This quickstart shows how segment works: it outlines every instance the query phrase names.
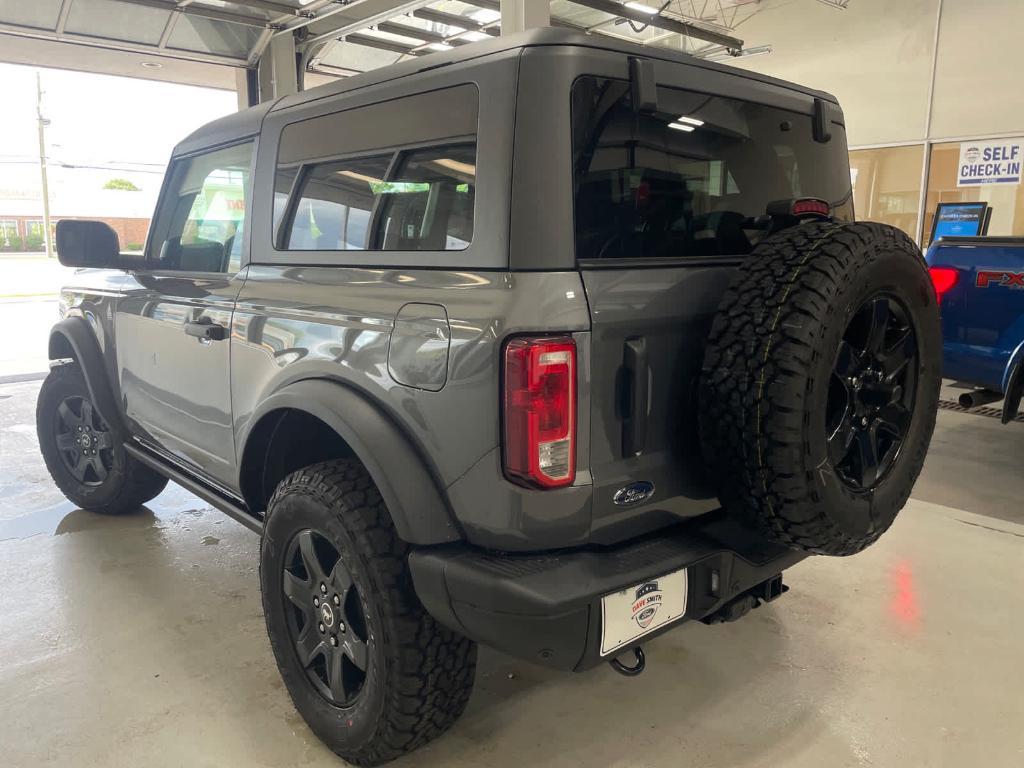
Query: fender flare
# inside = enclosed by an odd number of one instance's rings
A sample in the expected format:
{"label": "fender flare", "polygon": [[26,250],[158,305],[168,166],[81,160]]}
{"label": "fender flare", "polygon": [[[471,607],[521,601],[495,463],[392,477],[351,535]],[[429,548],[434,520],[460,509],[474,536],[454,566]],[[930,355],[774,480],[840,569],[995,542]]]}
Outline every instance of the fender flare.
{"label": "fender flare", "polygon": [[127,438],[128,432],[106,370],[104,364],[104,357],[94,333],[87,321],[80,317],[67,317],[54,325],[50,333],[48,345],[48,355],[50,360],[57,360],[67,357],[66,351],[69,346],[73,357],[82,372],[92,402],[102,417],[122,440]]}
{"label": "fender flare", "polygon": [[246,447],[253,428],[266,414],[281,409],[303,411],[325,423],[343,439],[366,468],[386,503],[399,536],[409,544],[426,545],[460,541],[463,537],[446,500],[442,488],[419,451],[391,419],[363,395],[348,386],[328,379],[305,379],[286,385],[263,401],[250,420],[247,432],[239,442],[239,455],[246,459]]}

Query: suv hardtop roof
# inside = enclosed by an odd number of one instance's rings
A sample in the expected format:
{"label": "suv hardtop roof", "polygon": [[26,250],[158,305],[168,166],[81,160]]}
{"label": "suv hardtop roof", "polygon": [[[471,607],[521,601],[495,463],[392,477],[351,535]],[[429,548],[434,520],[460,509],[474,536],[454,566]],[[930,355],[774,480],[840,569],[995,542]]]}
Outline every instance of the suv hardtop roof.
{"label": "suv hardtop roof", "polygon": [[216,144],[257,134],[266,114],[373,86],[428,70],[460,63],[519,49],[543,46],[581,46],[650,59],[668,61],[732,75],[774,86],[779,86],[838,104],[834,95],[765,75],[698,58],[688,54],[643,46],[602,36],[591,35],[562,28],[547,27],[460,46],[450,51],[437,52],[342,79],[256,106],[211,122],[199,128],[183,140],[173,151],[176,156]]}

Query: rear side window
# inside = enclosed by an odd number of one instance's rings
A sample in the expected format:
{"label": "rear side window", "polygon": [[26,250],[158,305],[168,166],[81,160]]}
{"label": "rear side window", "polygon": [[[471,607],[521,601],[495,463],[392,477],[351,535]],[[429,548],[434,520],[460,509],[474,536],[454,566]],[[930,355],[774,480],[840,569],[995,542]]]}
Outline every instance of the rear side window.
{"label": "rear side window", "polygon": [[475,202],[477,94],[476,86],[461,86],[307,120],[288,126],[282,136],[274,199],[275,246],[284,251],[461,251],[472,243]]}
{"label": "rear side window", "polygon": [[765,230],[756,221],[771,202],[809,196],[828,200],[837,219],[852,219],[851,187],[845,135],[841,126],[831,125],[832,140],[821,144],[812,139],[812,116],[735,99],[663,87],[658,89],[658,113],[634,112],[628,82],[586,76],[575,83],[572,97],[576,246],[577,258],[644,258],[748,254]]}

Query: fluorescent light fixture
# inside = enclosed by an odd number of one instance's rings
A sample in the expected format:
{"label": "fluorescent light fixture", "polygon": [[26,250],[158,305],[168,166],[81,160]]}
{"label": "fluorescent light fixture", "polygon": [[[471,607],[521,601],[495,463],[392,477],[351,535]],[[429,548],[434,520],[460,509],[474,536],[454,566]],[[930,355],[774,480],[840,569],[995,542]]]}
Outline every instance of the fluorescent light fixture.
{"label": "fluorescent light fixture", "polygon": [[682,116],[677,118],[677,122],[691,125],[699,127],[704,125],[704,121],[699,119],[686,116]]}
{"label": "fluorescent light fixture", "polygon": [[471,177],[475,177],[476,171],[475,165],[448,158],[441,158],[431,161],[430,164]]}
{"label": "fluorescent light fixture", "polygon": [[435,51],[450,51],[454,47],[446,43],[440,42],[433,42],[435,43],[430,43],[427,47]]}
{"label": "fluorescent light fixture", "polygon": [[470,14],[469,17],[481,24],[489,24],[500,20],[501,16],[500,12],[492,9],[479,9]]}
{"label": "fluorescent light fixture", "polygon": [[649,15],[656,15],[660,13],[659,9],[639,2],[635,2],[631,0],[631,1],[623,3],[625,7]]}
{"label": "fluorescent light fixture", "polygon": [[460,38],[466,40],[476,42],[490,39],[491,36],[481,31],[468,31],[461,35]]}
{"label": "fluorescent light fixture", "polygon": [[734,52],[727,50],[718,51],[702,57],[706,60],[715,62],[726,61],[741,57],[746,57],[769,54],[773,53],[773,48],[770,44],[744,49],[738,52]]}
{"label": "fluorescent light fixture", "polygon": [[345,176],[356,180],[363,181],[369,184],[383,184],[382,180],[377,178],[349,170],[338,171],[338,175]]}
{"label": "fluorescent light fixture", "polygon": [[667,127],[677,130],[685,132],[692,132],[696,129],[694,126],[686,125],[679,123],[670,123]]}

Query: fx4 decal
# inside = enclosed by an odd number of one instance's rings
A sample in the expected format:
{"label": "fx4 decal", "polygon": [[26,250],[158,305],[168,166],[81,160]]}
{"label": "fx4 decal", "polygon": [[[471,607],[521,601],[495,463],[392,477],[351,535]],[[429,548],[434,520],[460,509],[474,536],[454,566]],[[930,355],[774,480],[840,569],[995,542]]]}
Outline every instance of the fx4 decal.
{"label": "fx4 decal", "polygon": [[986,288],[993,284],[998,286],[1019,289],[1024,289],[1024,272],[1011,272],[1003,270],[978,270],[976,280],[976,286],[979,288]]}

